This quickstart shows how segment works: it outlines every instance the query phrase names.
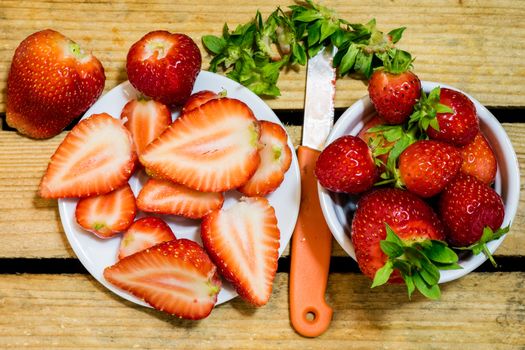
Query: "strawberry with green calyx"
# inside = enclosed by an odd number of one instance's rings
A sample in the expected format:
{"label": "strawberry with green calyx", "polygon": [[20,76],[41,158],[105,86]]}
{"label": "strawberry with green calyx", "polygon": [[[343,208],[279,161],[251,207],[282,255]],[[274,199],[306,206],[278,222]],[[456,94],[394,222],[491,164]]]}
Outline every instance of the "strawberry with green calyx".
{"label": "strawberry with green calyx", "polygon": [[447,242],[454,247],[466,247],[476,253],[483,251],[491,261],[495,264],[485,244],[491,240],[499,238],[508,231],[508,227],[501,228],[505,213],[504,205],[500,195],[489,186],[472,176],[460,173],[445,189],[439,199],[439,212],[445,228]]}
{"label": "strawberry with green calyx", "polygon": [[368,87],[369,97],[379,116],[383,119],[386,124],[401,124],[405,122],[412,113],[415,105],[420,97],[421,93],[421,83],[418,77],[414,73],[410,71],[412,60],[409,53],[399,50],[395,50],[391,58],[389,54],[385,54],[384,67],[376,69],[370,78]]}
{"label": "strawberry with green calyx", "polygon": [[360,198],[352,223],[351,237],[359,267],[364,274],[374,280],[373,287],[389,282],[394,283],[404,280],[408,288],[409,296],[417,288],[426,296],[432,298],[438,298],[440,293],[437,284],[439,280],[439,269],[451,269],[458,268],[456,254],[446,247],[444,231],[441,221],[431,207],[421,199],[410,192],[394,188],[380,188],[366,194]]}
{"label": "strawberry with green calyx", "polygon": [[452,89],[435,87],[427,96],[423,91],[420,99],[415,107],[415,111],[410,117],[409,123],[413,124],[417,124],[422,131],[426,132],[429,138],[451,143],[456,146],[462,146],[467,144],[472,141],[479,131],[479,122],[474,104],[467,96],[460,92]]}

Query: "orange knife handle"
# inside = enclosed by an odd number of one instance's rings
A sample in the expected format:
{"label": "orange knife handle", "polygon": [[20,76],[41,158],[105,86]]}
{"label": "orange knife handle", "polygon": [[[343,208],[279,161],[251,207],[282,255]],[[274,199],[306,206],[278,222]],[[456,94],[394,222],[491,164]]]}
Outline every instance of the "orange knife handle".
{"label": "orange knife handle", "polygon": [[332,236],[321,211],[317,189],[317,183],[314,173],[315,165],[320,152],[300,145],[297,151],[299,165],[301,173],[301,200],[299,214],[292,238],[289,290],[290,296],[290,319],[293,327],[300,334],[307,337],[315,337],[323,333],[328,327],[332,318],[332,308],[325,302],[325,295],[331,254]]}

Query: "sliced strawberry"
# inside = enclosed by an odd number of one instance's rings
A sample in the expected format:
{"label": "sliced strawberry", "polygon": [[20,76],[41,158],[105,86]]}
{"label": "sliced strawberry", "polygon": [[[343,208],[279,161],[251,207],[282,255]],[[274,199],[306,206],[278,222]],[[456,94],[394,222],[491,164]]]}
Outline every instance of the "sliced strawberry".
{"label": "sliced strawberry", "polygon": [[169,241],[177,239],[169,226],[162,219],[154,217],[143,217],[132,224],[123,235],[119,249],[118,258],[120,259],[151,247],[162,242]]}
{"label": "sliced strawberry", "polygon": [[286,132],[281,126],[275,123],[267,121],[260,121],[260,142],[263,146],[259,151],[261,162],[256,172],[249,180],[249,181],[238,189],[242,193],[249,196],[263,196],[269,194],[279,187],[284,178],[285,173],[290,167],[292,156],[291,151],[287,143],[288,140]]}
{"label": "sliced strawberry", "polygon": [[106,268],[103,275],[107,281],[145,301],[158,310],[186,319],[202,319],[209,315],[216,302],[221,286],[221,281],[216,268],[202,247],[195,242],[185,239],[178,239],[159,244],[147,249],[124,258],[112,266]]}
{"label": "sliced strawberry", "polygon": [[243,199],[228,209],[216,210],[204,218],[201,227],[201,236],[204,246],[219,269],[222,276],[233,284],[236,290],[243,299],[257,306],[261,306],[267,303],[271,294],[273,281],[277,268],[278,253],[280,234],[274,210],[266,199],[262,197],[243,198]]}
{"label": "sliced strawberry", "polygon": [[68,134],[54,153],[39,186],[39,194],[45,198],[83,197],[107,193],[124,185],[133,173],[136,160],[136,154],[133,148],[133,141],[131,135],[119,120],[113,118],[105,113],[93,115],[79,122]]}
{"label": "sliced strawberry", "polygon": [[132,224],[136,214],[136,210],[135,197],[128,183],[122,187],[106,194],[80,199],[77,204],[75,212],[76,221],[80,226],[101,238],[110,238],[121,232],[125,231]]}
{"label": "sliced strawberry", "polygon": [[199,107],[207,102],[211,100],[216,99],[221,97],[220,95],[212,91],[208,90],[203,90],[195,93],[191,95],[184,106],[182,110],[182,115],[194,109]]}
{"label": "sliced strawberry", "polygon": [[125,120],[124,124],[131,133],[135,144],[137,154],[141,154],[148,144],[160,135],[172,122],[171,113],[167,106],[157,101],[144,99],[131,99],[124,107],[121,113],[121,119]]}
{"label": "sliced strawberry", "polygon": [[144,186],[139,194],[137,201],[138,208],[143,211],[164,214],[178,215],[194,219],[199,219],[214,210],[222,207],[224,200],[223,194],[219,192],[202,192],[191,189],[183,185],[173,183],[172,181],[159,179],[149,179]]}
{"label": "sliced strawberry", "polygon": [[254,115],[248,106],[239,100],[227,98],[222,98],[211,101],[179,118],[158,138],[149,145],[140,157],[141,162],[146,168],[149,173],[157,177],[166,178],[196,190],[206,192],[221,192],[236,188],[246,183],[256,170],[260,162],[258,151],[259,127]]}
{"label": "sliced strawberry", "polygon": [[463,160],[461,168],[462,173],[474,176],[479,180],[487,184],[491,184],[495,179],[497,168],[497,160],[491,147],[487,140],[481,132],[479,132],[470,143],[460,148],[461,154]]}

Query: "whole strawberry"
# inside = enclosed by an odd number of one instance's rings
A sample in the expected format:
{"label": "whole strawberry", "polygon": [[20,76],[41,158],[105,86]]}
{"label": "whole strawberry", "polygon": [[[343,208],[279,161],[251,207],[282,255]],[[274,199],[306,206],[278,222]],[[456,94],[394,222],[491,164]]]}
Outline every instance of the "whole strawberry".
{"label": "whole strawberry", "polygon": [[422,130],[426,131],[427,135],[432,139],[448,142],[456,146],[462,146],[471,142],[479,131],[479,120],[476,113],[476,109],[473,103],[467,96],[460,92],[452,89],[438,87],[432,90],[427,97],[424,93],[415,108],[415,112],[411,117],[412,122],[418,122]]}
{"label": "whole strawberry", "polygon": [[[465,247],[476,248],[484,252],[491,261],[495,264],[485,244],[488,241],[499,238],[508,231],[508,228],[500,229],[503,222],[505,211],[503,203],[500,195],[487,185],[472,176],[460,173],[446,188],[441,195],[439,201],[439,213],[445,227],[446,237],[447,241],[454,247]],[[478,242],[479,247],[475,247]]]}
{"label": "whole strawberry", "polygon": [[398,73],[394,73],[384,69],[377,69],[372,75],[369,81],[368,90],[371,101],[382,120],[388,124],[401,124],[406,121],[413,111],[415,105],[421,94],[421,83],[418,77],[412,71],[406,71]]}
{"label": "whole strawberry", "polygon": [[409,296],[416,288],[424,295],[431,298],[439,298],[440,294],[438,284],[440,276],[439,267],[457,268],[457,255],[442,242],[445,238],[443,226],[432,208],[417,196],[407,191],[395,188],[382,188],[369,192],[359,199],[352,223],[352,240],[358,264],[364,274],[374,280],[372,287],[378,286],[387,282],[399,282],[404,280],[408,288]]}
{"label": "whole strawberry", "polygon": [[374,162],[371,151],[367,144],[361,139],[355,136],[347,135],[337,139],[326,147],[320,154],[315,167],[315,174],[320,184],[327,189],[334,192],[342,192],[352,194],[357,194],[366,191],[372,187],[378,178],[379,174],[378,169]]}
{"label": "whole strawberry", "polygon": [[484,135],[480,131],[471,142],[460,148],[461,155],[463,159],[461,168],[461,172],[475,177],[479,180],[487,184],[491,184],[495,179],[497,168],[497,161],[494,153],[490,145]]}
{"label": "whole strawberry", "polygon": [[104,70],[99,60],[92,55],[83,51],[78,44],[58,32],[49,29],[34,33],[22,41],[16,50],[12,61],[7,83],[7,97],[6,120],[8,125],[16,129],[22,134],[35,138],[49,138],[58,134],[77,117],[83,113],[96,101],[103,91],[105,80]]}
{"label": "whole strawberry", "polygon": [[399,158],[399,174],[402,181],[408,190],[422,197],[431,197],[442,191],[445,187],[458,173],[462,164],[462,159],[461,154],[458,149],[448,143],[431,140],[419,140],[407,147],[401,154]]}
{"label": "whole strawberry", "polygon": [[130,83],[140,92],[169,106],[182,106],[190,96],[196,79],[201,67],[201,55],[199,49],[193,40],[186,34],[172,33],[165,31],[154,31],[147,34],[131,46],[127,56],[127,72]]}

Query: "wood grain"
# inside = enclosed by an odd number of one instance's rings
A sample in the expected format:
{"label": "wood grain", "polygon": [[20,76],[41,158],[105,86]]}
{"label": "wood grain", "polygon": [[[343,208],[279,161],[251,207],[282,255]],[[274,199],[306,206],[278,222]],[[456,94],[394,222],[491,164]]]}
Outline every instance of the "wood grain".
{"label": "wood grain", "polygon": [[[525,41],[525,2],[512,0],[466,1],[439,0],[433,1],[415,1],[365,0],[357,2],[330,0],[322,3],[335,9],[340,17],[355,23],[364,23],[373,18],[385,32],[401,26],[408,27],[399,46],[409,51],[416,57],[415,70],[422,79],[450,84],[467,91],[487,106],[524,106],[523,93],[525,89]],[[38,0],[32,1],[0,0],[0,112],[5,110],[7,76],[12,56],[19,42],[32,33],[47,28],[53,28],[70,37],[95,54],[104,65],[107,77],[106,91],[126,80],[125,59],[129,46],[150,30],[162,29],[189,34],[199,45],[203,54],[203,68],[207,70],[210,57],[202,48],[201,37],[207,34],[219,35],[226,20],[232,29],[238,24],[248,22],[258,9],[266,16],[279,5],[285,7],[293,3],[280,0],[268,0],[263,3],[244,0],[213,0],[184,3],[163,0],[151,1],[102,1]],[[282,93],[282,97],[266,100],[272,108],[303,108],[305,79],[304,68],[283,73],[279,83]],[[336,102],[337,107],[346,107],[366,93],[366,86],[362,81],[345,78],[338,80]]]}
{"label": "wood grain", "polygon": [[[46,168],[49,158],[63,138],[65,133],[49,140],[42,141],[32,140],[21,136],[13,132],[0,131],[0,199],[0,237],[9,237],[0,243],[0,257],[11,258],[21,257],[30,258],[55,258],[72,257],[74,255],[64,235],[58,212],[57,200],[47,200],[40,198],[37,194],[38,184]],[[525,195],[522,187],[520,204],[510,233],[497,251],[497,255],[523,256],[525,243]],[[523,138],[525,131],[525,124],[503,124],[511,140],[517,153],[521,171],[521,184],[525,183],[525,142]],[[295,126],[286,126],[294,145],[299,144],[301,127]],[[347,256],[334,240],[332,256]],[[284,254],[288,256],[288,248]]]}
{"label": "wood grain", "polygon": [[269,303],[264,307],[256,309],[237,298],[214,309],[209,317],[201,321],[185,321],[128,302],[108,291],[89,276],[77,275],[0,275],[0,308],[0,348],[63,349],[86,349],[91,348],[118,349],[196,349],[292,349],[373,348],[390,349],[517,349],[525,343],[525,297],[523,290],[524,273],[473,273],[461,279],[442,286],[443,293],[441,301],[429,301],[416,294],[410,302],[402,286],[388,286],[370,290],[370,281],[358,274],[330,274],[327,292],[328,303],[334,308],[333,320],[327,332],[315,339],[302,338],[292,330],[288,317],[288,274],[277,274],[274,284],[274,290]]}

